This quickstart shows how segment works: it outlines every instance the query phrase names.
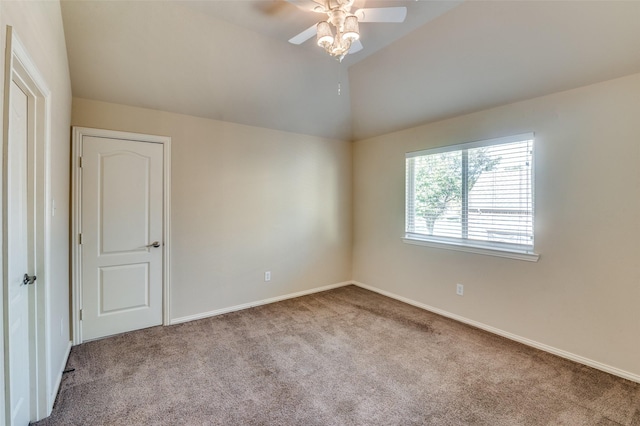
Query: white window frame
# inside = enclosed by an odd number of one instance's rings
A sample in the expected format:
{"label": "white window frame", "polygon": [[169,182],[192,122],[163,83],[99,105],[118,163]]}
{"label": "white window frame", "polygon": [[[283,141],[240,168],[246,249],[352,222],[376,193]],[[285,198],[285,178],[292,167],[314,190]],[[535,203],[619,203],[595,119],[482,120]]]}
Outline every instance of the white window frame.
{"label": "white window frame", "polygon": [[[529,246],[505,243],[477,241],[464,238],[453,238],[408,232],[409,210],[409,202],[414,199],[415,188],[414,187],[415,181],[409,174],[412,170],[405,169],[407,174],[405,198],[405,234],[402,239],[405,243],[436,248],[509,258],[527,261],[538,262],[539,254],[535,253],[533,243]],[[526,133],[516,135],[490,139],[406,153],[406,159],[447,152],[458,151],[535,139],[533,133]],[[535,193],[534,164],[532,164],[531,171],[532,192],[533,228],[535,234]],[[535,151],[532,156],[532,162],[535,157]]]}

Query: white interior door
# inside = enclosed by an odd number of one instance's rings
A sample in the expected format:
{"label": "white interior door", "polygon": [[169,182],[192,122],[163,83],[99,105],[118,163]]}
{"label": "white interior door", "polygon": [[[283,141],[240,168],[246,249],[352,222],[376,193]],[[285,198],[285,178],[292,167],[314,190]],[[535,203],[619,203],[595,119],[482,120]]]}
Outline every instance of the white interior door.
{"label": "white interior door", "polygon": [[30,420],[30,362],[29,329],[29,295],[30,287],[24,279],[25,273],[32,273],[29,258],[28,171],[28,97],[13,80],[10,87],[9,134],[7,152],[7,268],[8,286],[7,290],[8,348],[8,389],[9,415],[11,425],[28,425]]}
{"label": "white interior door", "polygon": [[163,220],[163,144],[84,135],[82,139],[81,182],[81,208],[82,308],[81,315],[83,340],[93,339],[128,331],[162,324]]}

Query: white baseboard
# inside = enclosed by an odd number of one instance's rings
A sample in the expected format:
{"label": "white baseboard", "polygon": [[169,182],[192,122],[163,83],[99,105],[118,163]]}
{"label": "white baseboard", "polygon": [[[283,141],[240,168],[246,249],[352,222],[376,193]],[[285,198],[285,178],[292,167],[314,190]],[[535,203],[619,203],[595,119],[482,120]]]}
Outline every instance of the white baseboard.
{"label": "white baseboard", "polygon": [[72,347],[72,343],[73,342],[69,341],[64,355],[62,361],[61,365],[59,367],[58,372],[56,376],[55,382],[48,397],[47,406],[47,416],[49,416],[52,412],[55,401],[61,384],[63,373],[67,364],[70,353]]}
{"label": "white baseboard", "polygon": [[571,353],[539,342],[472,320],[413,300],[354,280],[352,283],[357,286],[403,302],[408,304],[437,314],[475,327],[506,338],[564,358],[611,374],[625,379],[640,383],[640,375],[636,374]]}
{"label": "white baseboard", "polygon": [[311,294],[325,291],[353,284],[352,280],[338,283],[299,292],[284,295],[271,298],[243,304],[202,313],[171,319],[170,324],[172,325],[206,318],[224,314],[250,308],[299,297]]}

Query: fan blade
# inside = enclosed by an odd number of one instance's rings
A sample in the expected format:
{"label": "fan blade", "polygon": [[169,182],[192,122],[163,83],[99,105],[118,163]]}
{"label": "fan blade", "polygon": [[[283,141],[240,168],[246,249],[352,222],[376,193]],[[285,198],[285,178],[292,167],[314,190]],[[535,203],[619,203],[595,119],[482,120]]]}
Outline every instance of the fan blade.
{"label": "fan blade", "polygon": [[322,2],[318,2],[313,0],[285,0],[289,3],[294,5],[300,9],[307,11],[324,12],[324,7],[322,6]]}
{"label": "fan blade", "polygon": [[407,14],[407,7],[387,7],[385,8],[368,8],[360,9],[355,12],[359,22],[399,23],[404,22]]}
{"label": "fan blade", "polygon": [[288,40],[290,41],[289,42],[293,44],[299,45],[305,42],[315,36],[317,32],[317,24],[314,24],[314,25],[308,28],[297,35]]}
{"label": "fan blade", "polygon": [[277,15],[289,9],[291,7],[286,4],[288,3],[281,0],[271,0],[269,1],[265,1],[257,2],[254,7],[261,12],[267,15]]}
{"label": "fan blade", "polygon": [[348,52],[348,54],[353,54],[358,52],[362,50],[364,46],[363,45],[360,40],[357,40],[352,43],[350,48]]}

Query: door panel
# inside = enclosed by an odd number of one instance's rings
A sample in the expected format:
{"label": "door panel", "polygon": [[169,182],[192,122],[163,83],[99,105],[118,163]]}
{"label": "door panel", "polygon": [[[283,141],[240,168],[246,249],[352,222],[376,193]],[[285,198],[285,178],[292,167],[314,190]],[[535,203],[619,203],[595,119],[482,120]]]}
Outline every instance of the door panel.
{"label": "door panel", "polygon": [[[84,136],[82,143],[82,201],[81,205],[82,237],[82,339],[86,340],[161,324],[162,320],[163,202],[163,144],[88,136]],[[159,247],[151,246],[154,241],[161,242]]]}
{"label": "door panel", "polygon": [[100,268],[100,283],[99,304],[100,308],[99,315],[104,315],[118,313],[128,310],[140,308],[149,308],[149,295],[150,291],[149,272],[149,263],[143,263],[134,265],[120,265]]}
{"label": "door panel", "polygon": [[8,248],[7,252],[8,302],[8,332],[9,392],[11,419],[12,425],[28,425],[30,418],[29,311],[29,286],[23,283],[24,274],[29,271],[28,232],[28,170],[27,166],[28,128],[28,97],[12,80],[10,90],[10,111],[7,171],[7,236]]}
{"label": "door panel", "polygon": [[133,251],[145,251],[145,246],[149,240],[149,224],[151,220],[149,208],[150,170],[150,158],[136,153],[119,151],[111,154],[104,154],[100,155],[99,171],[100,175],[101,192],[99,212],[100,242],[101,255],[114,254],[118,253],[122,254]]}

